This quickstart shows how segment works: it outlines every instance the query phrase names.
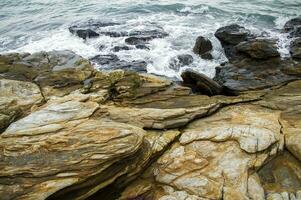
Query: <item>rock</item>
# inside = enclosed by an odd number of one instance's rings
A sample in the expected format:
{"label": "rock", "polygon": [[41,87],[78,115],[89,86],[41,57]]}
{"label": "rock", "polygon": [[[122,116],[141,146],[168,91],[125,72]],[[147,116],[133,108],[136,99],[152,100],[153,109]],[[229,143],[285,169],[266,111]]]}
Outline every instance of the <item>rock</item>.
{"label": "rock", "polygon": [[286,85],[276,89],[274,89],[265,94],[263,99],[262,100],[255,103],[256,104],[272,109],[277,110],[279,110],[291,112],[297,107],[300,105],[301,99],[300,92],[301,94],[301,81],[296,81],[289,83]]}
{"label": "rock", "polygon": [[187,70],[181,74],[182,80],[183,78],[183,83],[184,85],[192,87],[194,91],[199,92],[203,94],[211,96],[214,95],[218,95],[222,93],[222,87],[216,82],[205,75],[194,71],[192,70]]}
{"label": "rock", "polygon": [[301,59],[301,38],[297,38],[293,40],[290,47],[290,52],[293,58],[300,59]]}
{"label": "rock", "polygon": [[301,165],[289,152],[285,151],[270,161],[260,169],[258,173],[262,184],[266,194],[280,194],[281,197],[283,193],[287,193],[284,195],[293,194],[295,197],[295,194],[300,192],[301,184],[300,176],[301,170]]}
{"label": "rock", "polygon": [[287,22],[286,23],[284,26],[284,28],[283,28],[285,32],[289,32],[294,31],[294,30],[297,26],[301,26],[301,17],[296,17],[298,18],[294,18],[290,20]]}
{"label": "rock", "polygon": [[213,58],[212,54],[208,52],[206,53],[202,55],[201,54],[201,58],[205,59],[206,60],[212,60]]}
{"label": "rock", "polygon": [[239,43],[247,40],[249,36],[250,33],[249,30],[248,30],[243,27],[236,24],[233,24],[231,25],[219,28],[216,32],[215,35],[220,41],[223,44],[228,44],[235,45],[239,44]]}
{"label": "rock", "polygon": [[146,44],[138,44],[134,46],[138,49],[142,49],[149,50],[149,47],[146,46]]}
{"label": "rock", "polygon": [[82,29],[75,27],[70,27],[69,30],[71,33],[85,40],[85,39],[90,38],[92,38],[100,36],[99,34],[94,31],[90,29]]}
{"label": "rock", "polygon": [[[261,167],[270,155],[275,155],[277,151],[282,150],[283,146],[283,137],[281,134],[281,127],[278,122],[280,111],[273,111],[259,106],[243,105],[235,105],[223,109],[213,116],[203,119],[196,120],[183,129],[179,142],[173,144],[171,148],[167,151],[136,181],[127,187],[123,193],[121,199],[137,198],[138,197],[151,196],[155,199],[245,199],[251,197],[259,199],[264,198],[264,191],[260,184],[256,174],[250,174],[253,169],[257,169]],[[253,192],[250,197],[250,192]]]}
{"label": "rock", "polygon": [[261,185],[259,176],[255,173],[250,176],[249,175],[248,182],[248,196],[249,196],[251,200],[265,200],[265,195],[264,190]]}
{"label": "rock", "polygon": [[10,125],[8,129],[0,136],[1,158],[0,165],[2,169],[0,173],[1,185],[0,195],[3,200],[14,199],[35,199],[39,200],[46,199],[85,199],[106,186],[113,182],[119,177],[124,175],[129,172],[128,168],[132,163],[133,159],[139,155],[137,151],[142,147],[144,131],[136,127],[124,124],[96,118],[92,119],[91,117],[98,108],[98,104],[90,102],[82,103],[74,101],[70,101],[59,104],[51,104]]}
{"label": "rock", "polygon": [[279,57],[280,55],[277,49],[276,41],[267,39],[254,39],[244,42],[242,42],[236,46],[237,51],[243,53],[244,53],[253,58],[258,59],[267,59],[273,57]]}
{"label": "rock", "polygon": [[280,122],[283,128],[282,130],[284,135],[285,135],[285,141],[286,147],[295,157],[301,161],[301,133],[301,106],[299,102],[299,105],[294,107],[289,108],[289,109],[281,114]]}
{"label": "rock", "polygon": [[245,91],[254,90],[258,90],[267,88],[288,83],[292,81],[300,79],[301,71],[301,63],[299,63],[289,59],[272,58],[267,60],[261,60],[249,58],[245,58],[231,63],[228,63],[221,67],[216,69],[216,74],[214,80],[224,87],[224,91],[228,94],[235,95]]}
{"label": "rock", "polygon": [[[12,54],[0,56],[0,60],[4,60],[4,64],[0,66],[2,72],[0,75],[5,78],[11,79],[28,81],[37,83],[40,87],[44,96],[44,97],[48,98],[50,96],[63,96],[75,90],[83,87],[83,81],[89,78],[93,74],[94,70],[93,66],[91,65],[89,61],[77,55],[70,51],[53,51],[49,52],[43,52],[31,54],[21,55],[12,55]],[[7,58],[11,59],[7,62]]]}
{"label": "rock", "polygon": [[15,120],[24,115],[30,110],[33,106],[41,104],[44,99],[40,91],[39,87],[35,84],[27,82],[11,80],[4,79],[0,79],[0,133],[11,123]]}
{"label": "rock", "polygon": [[70,27],[69,26],[69,31],[73,34],[78,36],[79,37],[84,39],[97,37],[101,35],[96,31],[100,28],[103,27],[105,27],[119,25],[119,23],[109,22],[102,22],[93,20],[89,20],[86,22],[77,24]]}
{"label": "rock", "polygon": [[126,37],[125,41],[127,44],[132,45],[139,45],[148,43],[149,41],[153,39],[153,38],[149,36],[150,37],[133,37],[135,36],[127,38]]}
{"label": "rock", "polygon": [[90,59],[93,63],[97,63],[96,64],[101,66],[103,68],[101,69],[110,70],[115,70],[120,69],[128,71],[145,72],[147,72],[147,64],[145,61],[139,60],[134,60],[130,62],[122,60],[119,59],[118,56],[111,54],[107,54],[109,55],[98,55]]}
{"label": "rock", "polygon": [[158,29],[159,30],[142,31],[138,31],[130,32],[129,35],[131,37],[126,38],[125,41],[127,44],[132,45],[144,45],[148,43],[150,41],[157,38],[163,38],[168,36],[168,32],[167,34],[164,30]]}
{"label": "rock", "polygon": [[182,67],[187,66],[193,63],[193,57],[191,55],[187,54],[181,54],[183,55],[179,55],[176,57],[172,58],[169,66],[170,68],[175,70],[177,71]]}
{"label": "rock", "polygon": [[201,36],[199,36],[196,40],[195,47],[194,45],[193,51],[194,53],[199,55],[203,57],[201,58],[210,58],[209,54],[210,55],[211,55],[210,52],[213,48],[212,44],[210,40]]}
{"label": "rock", "polygon": [[241,59],[238,54],[236,49],[235,46],[240,43],[246,41],[252,37],[249,30],[248,30],[243,27],[236,24],[233,24],[228,26],[222,27],[217,30],[215,34],[216,38],[218,38],[221,43],[221,44],[224,49],[226,57],[231,61],[232,60],[239,60]]}
{"label": "rock", "polygon": [[115,46],[113,49],[114,52],[117,52],[125,50],[129,50],[131,49],[127,46]]}

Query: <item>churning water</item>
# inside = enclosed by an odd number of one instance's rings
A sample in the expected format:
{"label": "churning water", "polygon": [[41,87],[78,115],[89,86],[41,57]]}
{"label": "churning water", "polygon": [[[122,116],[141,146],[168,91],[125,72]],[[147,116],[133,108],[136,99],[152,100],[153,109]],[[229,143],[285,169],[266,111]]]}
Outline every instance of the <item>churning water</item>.
{"label": "churning water", "polygon": [[[213,76],[215,67],[226,60],[221,46],[213,34],[219,27],[233,23],[237,23],[246,27],[255,33],[264,32],[271,37],[279,39],[279,50],[284,57],[287,53],[286,47],[288,43],[286,36],[278,31],[287,20],[301,14],[301,0],[173,0],[0,0],[0,53],[9,52],[31,52],[57,50],[71,50],[88,59],[96,55],[111,53],[112,47],[124,44],[125,37],[114,38],[103,36],[85,41],[73,35],[68,31],[68,27],[77,22],[84,22],[90,19],[99,20],[105,22],[117,22],[122,24],[116,26],[104,27],[105,31],[116,31],[143,30],[154,24],[163,28],[170,35],[165,38],[152,40],[149,45],[149,50],[135,49],[114,53],[124,60],[145,60],[148,64],[147,68],[148,72],[173,77],[179,77],[180,72],[188,67],[193,68],[208,75]],[[208,37],[213,43],[214,49],[213,53],[214,61],[206,61],[193,54],[192,49],[196,38],[201,35]],[[190,65],[175,71],[169,68],[170,60],[179,54],[192,54],[195,61]],[[102,44],[106,47],[100,50]]]}

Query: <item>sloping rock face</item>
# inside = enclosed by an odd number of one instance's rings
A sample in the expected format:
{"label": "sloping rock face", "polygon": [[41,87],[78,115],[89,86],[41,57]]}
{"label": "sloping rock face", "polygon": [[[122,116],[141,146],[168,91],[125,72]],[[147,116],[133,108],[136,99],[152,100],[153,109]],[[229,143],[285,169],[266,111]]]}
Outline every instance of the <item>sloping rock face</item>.
{"label": "sloping rock face", "polygon": [[[0,145],[0,199],[10,200],[79,199],[125,199],[174,200],[189,199],[285,199],[288,195],[291,200],[299,198],[300,166],[300,123],[301,81],[296,80],[300,71],[296,64],[283,66],[280,71],[290,77],[287,82],[269,82],[269,79],[260,79],[262,85],[258,86],[258,82],[249,85],[238,78],[235,86],[236,96],[208,95],[193,94],[190,88],[182,86],[163,77],[121,70],[111,71],[96,71],[90,62],[71,52],[46,52],[34,54],[12,54],[0,56],[0,122],[1,126]],[[271,79],[280,78],[271,72]],[[286,163],[282,167],[279,163]]]}
{"label": "sloping rock face", "polygon": [[12,122],[19,117],[20,117],[30,110],[33,106],[38,105],[44,101],[43,97],[38,86],[32,83],[5,79],[0,79],[0,132],[5,128]]}

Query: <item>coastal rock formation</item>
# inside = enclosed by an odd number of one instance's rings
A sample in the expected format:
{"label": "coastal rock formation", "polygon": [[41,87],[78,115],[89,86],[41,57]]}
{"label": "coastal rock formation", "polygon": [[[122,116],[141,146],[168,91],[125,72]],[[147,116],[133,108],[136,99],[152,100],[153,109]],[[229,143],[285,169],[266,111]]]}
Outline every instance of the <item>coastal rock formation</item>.
{"label": "coastal rock formation", "polygon": [[[255,200],[277,199],[294,200],[300,198],[301,177],[300,172],[301,151],[300,144],[301,114],[301,66],[298,59],[282,59],[275,53],[274,44],[265,40],[251,39],[248,30],[235,26],[218,30],[218,36],[235,50],[234,56],[241,55],[243,59],[233,59],[217,69],[216,82],[205,76],[192,71],[183,72],[184,85],[179,84],[165,77],[125,70],[99,71],[87,60],[69,51],[58,51],[29,54],[16,54],[0,55],[0,199],[8,200],[97,199],[111,200],[115,199],[126,200],[136,199],[161,200],[216,199],[237,200],[246,199]],[[104,63],[118,62],[118,57],[110,56],[99,59]],[[91,23],[97,30],[101,25]]]}
{"label": "coastal rock formation", "polygon": [[36,84],[32,83],[13,80],[4,79],[0,79],[0,132],[16,119],[29,112],[32,107],[41,104],[44,100],[39,88]]}

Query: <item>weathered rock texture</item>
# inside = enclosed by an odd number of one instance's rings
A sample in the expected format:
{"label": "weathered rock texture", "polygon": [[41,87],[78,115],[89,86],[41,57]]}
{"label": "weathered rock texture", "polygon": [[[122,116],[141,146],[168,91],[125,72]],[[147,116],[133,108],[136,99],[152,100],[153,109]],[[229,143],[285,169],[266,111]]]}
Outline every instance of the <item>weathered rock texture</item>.
{"label": "weathered rock texture", "polygon": [[[231,62],[218,71],[215,82],[206,77],[197,77],[196,86],[207,91],[201,95],[192,93],[191,88],[179,85],[166,78],[152,75],[120,70],[112,71],[96,71],[89,61],[69,51],[57,52],[45,52],[33,54],[12,54],[0,55],[0,199],[6,200],[109,199],[146,199],[150,200],[225,199],[235,200],[250,199],[287,199],[294,200],[300,198],[300,168],[301,150],[300,145],[301,97],[300,62],[291,59],[285,61],[275,58],[262,59],[260,55],[268,55],[270,51],[253,52],[243,46],[244,54],[248,54],[243,60]],[[224,30],[226,35],[220,37],[229,45],[234,45],[232,40],[243,41],[251,41],[246,30],[236,26]],[[224,96],[220,94],[235,94],[235,96]]]}

